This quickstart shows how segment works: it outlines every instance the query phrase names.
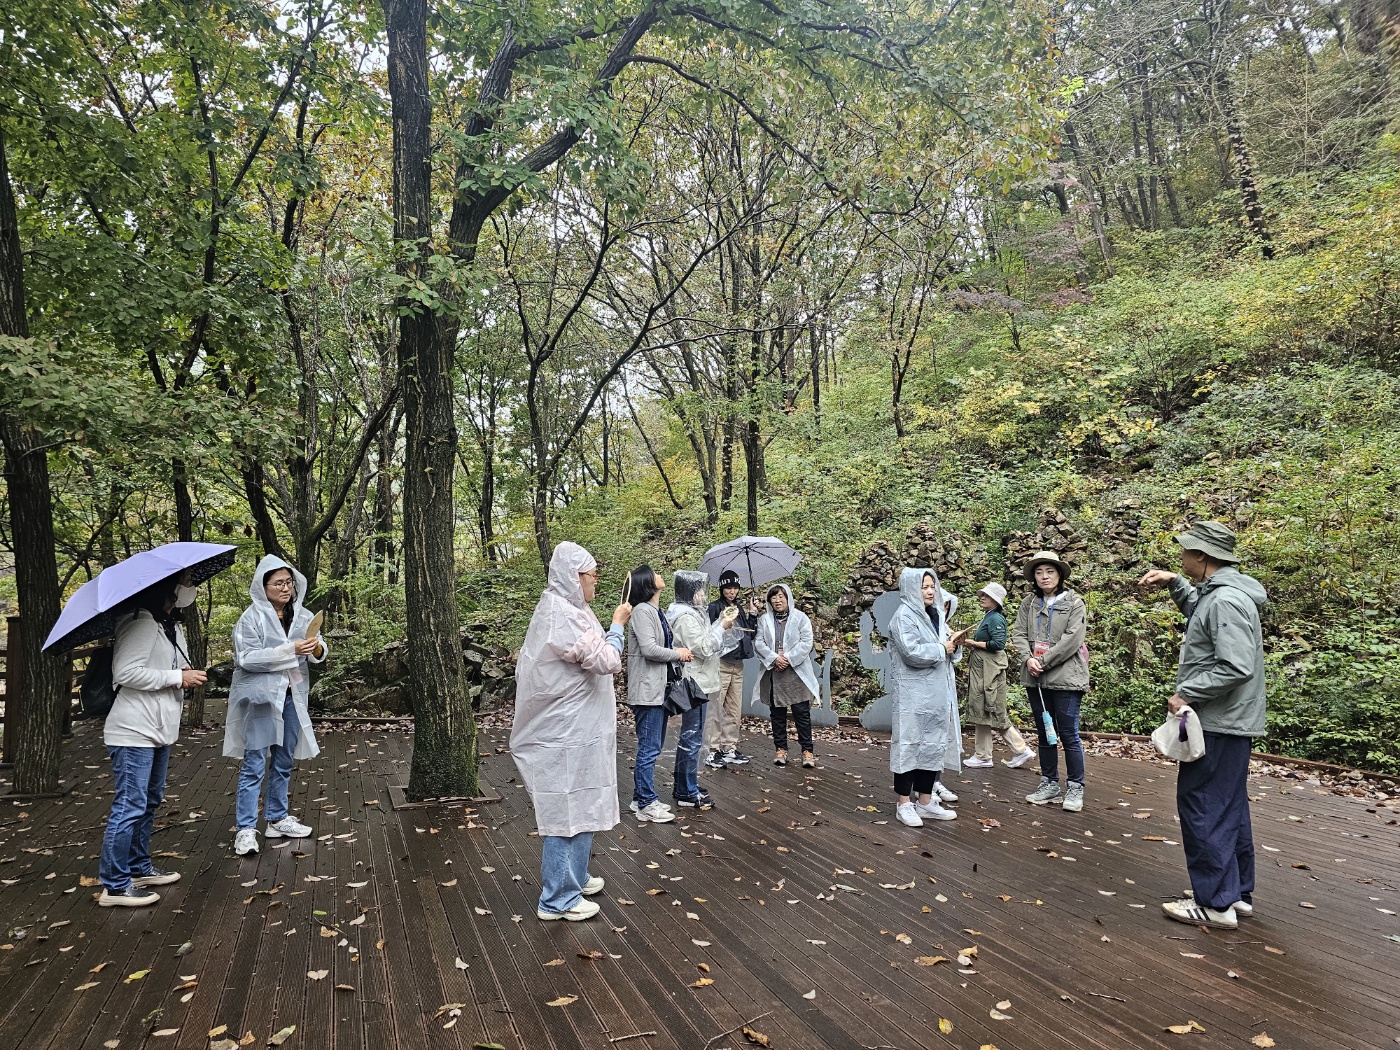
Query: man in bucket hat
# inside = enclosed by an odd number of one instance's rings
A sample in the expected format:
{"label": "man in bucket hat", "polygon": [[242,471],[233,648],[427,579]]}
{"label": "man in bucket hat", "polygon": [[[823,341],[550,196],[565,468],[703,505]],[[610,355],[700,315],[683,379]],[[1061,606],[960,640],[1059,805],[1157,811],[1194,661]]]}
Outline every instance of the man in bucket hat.
{"label": "man in bucket hat", "polygon": [[1175,921],[1225,929],[1237,929],[1238,918],[1252,916],[1255,863],[1247,789],[1251,740],[1265,733],[1265,683],[1261,612],[1268,598],[1262,584],[1237,569],[1236,534],[1221,523],[1203,520],[1175,538],[1181,549],[1182,573],[1153,569],[1138,581],[1146,589],[1166,586],[1187,621],[1180,652],[1176,691],[1167,703],[1173,714],[1189,704],[1197,713],[1204,733],[1205,753],[1200,759],[1179,765],[1177,797],[1184,849],[1193,892],[1187,898],[1163,904],[1163,912]]}

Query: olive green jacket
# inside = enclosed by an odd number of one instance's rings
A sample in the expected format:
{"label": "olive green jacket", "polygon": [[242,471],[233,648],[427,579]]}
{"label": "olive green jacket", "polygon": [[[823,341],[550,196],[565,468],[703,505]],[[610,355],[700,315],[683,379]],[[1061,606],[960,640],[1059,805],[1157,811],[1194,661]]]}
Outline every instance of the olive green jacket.
{"label": "olive green jacket", "polygon": [[1233,567],[1222,567],[1198,587],[1179,574],[1169,585],[1171,596],[1188,620],[1179,655],[1177,693],[1197,712],[1203,731],[1254,737],[1263,736],[1266,730],[1265,667],[1260,614],[1268,599],[1263,584]]}

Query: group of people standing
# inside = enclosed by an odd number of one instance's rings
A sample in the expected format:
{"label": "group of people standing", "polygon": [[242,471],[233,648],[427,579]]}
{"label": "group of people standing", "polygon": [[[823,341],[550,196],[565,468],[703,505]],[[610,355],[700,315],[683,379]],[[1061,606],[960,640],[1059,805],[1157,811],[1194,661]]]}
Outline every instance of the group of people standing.
{"label": "group of people standing", "polygon": [[[157,811],[164,798],[170,750],[178,738],[185,690],[206,684],[207,672],[191,667],[178,609],[193,603],[197,591],[186,578],[177,576],[160,581],[138,594],[117,624],[112,656],[112,680],[117,695],[104,723],[104,739],[113,767],[114,796],[99,860],[100,907],[144,907],[161,899],[154,887],[176,883],[181,875],[155,866],[149,847]],[[258,564],[250,585],[251,606],[239,618],[233,634],[234,671],[229,695],[223,754],[240,760],[236,792],[234,853],[241,856],[258,852],[259,798],[267,838],[305,838],[314,830],[289,814],[289,790],[294,761],[319,754],[309,714],[309,663],[324,663],[328,650],[319,632],[307,632],[314,618],[301,602],[307,593],[305,576],[279,557],[267,556]]]}
{"label": "group of people standing", "polygon": [[[668,725],[667,691],[678,678],[689,678],[709,699],[682,712],[673,783],[675,807],[707,809],[716,803],[697,783],[701,746],[711,769],[750,761],[738,748],[744,660],[757,655],[763,667],[758,696],[770,709],[775,765],[786,765],[791,710],[805,767],[816,765],[810,711],[819,698],[811,623],[783,584],[768,588],[761,614],[755,600],[741,600],[738,576],[722,575],[717,600],[707,603],[707,575],[677,571],[673,601],[663,614],[659,602],[666,581],[645,564],[633,571],[606,633],[589,606],[596,593],[598,564],[584,548],[565,542],[552,555],[548,581],[520,652],[511,750],[534,805],[543,851],[538,919],[578,921],[594,916],[603,879],[588,873],[592,836],[618,823],[614,680],[627,653],[627,696],[638,738],[631,810],[641,822],[668,823],[676,815],[657,795],[655,769]],[[976,629],[952,630],[958,599],[943,589],[934,569],[905,568],[899,579],[900,603],[887,629],[892,661],[886,683],[892,702],[891,760],[898,820],[909,827],[957,817],[944,774],[991,766],[993,742],[998,735],[1013,752],[1002,764],[1018,769],[1038,757],[1041,782],[1025,801],[1078,813],[1085,803],[1085,760],[1079,729],[1081,704],[1090,684],[1085,600],[1070,588],[1071,567],[1053,551],[1040,551],[1023,568],[1030,587],[1008,630],[1005,587],[990,582],[977,592],[983,615]],[[1152,570],[1138,582],[1145,587],[1167,586],[1187,619],[1176,693],[1167,703],[1173,713],[1193,704],[1205,730],[1206,755],[1182,767],[1177,796],[1193,895],[1163,906],[1169,919],[1227,928],[1252,913],[1253,853],[1246,787],[1250,738],[1264,732],[1262,586],[1238,571],[1234,533],[1218,523],[1202,522],[1176,539],[1182,550],[1182,573]],[[1009,647],[1015,650],[1033,715],[1037,747],[1032,750],[1008,716]],[[975,728],[975,751],[964,761],[954,665],[970,658],[967,719]],[[1061,786],[1059,751],[1066,759]]]}

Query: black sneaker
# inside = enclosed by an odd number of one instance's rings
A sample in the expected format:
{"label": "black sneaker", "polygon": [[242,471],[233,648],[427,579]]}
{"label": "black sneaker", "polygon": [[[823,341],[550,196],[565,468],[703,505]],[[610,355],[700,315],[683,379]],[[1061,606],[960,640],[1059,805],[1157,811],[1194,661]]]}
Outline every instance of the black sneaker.
{"label": "black sneaker", "polygon": [[131,882],[134,887],[141,887],[158,886],[172,884],[179,881],[181,877],[179,873],[164,871],[153,867],[150,871],[140,874],[133,875]]}
{"label": "black sneaker", "polygon": [[723,768],[726,763],[726,759],[718,750],[714,750],[708,756],[705,763],[707,768],[714,769]]}
{"label": "black sneaker", "polygon": [[156,904],[160,899],[160,895],[152,891],[142,889],[132,886],[124,890],[116,892],[104,888],[97,902],[100,907],[142,907]]}
{"label": "black sneaker", "polygon": [[749,757],[736,749],[731,749],[723,754],[722,761],[724,765],[740,765],[747,764],[751,761]]}
{"label": "black sneaker", "polygon": [[690,798],[676,797],[677,806],[684,808],[696,808],[702,811],[712,809],[715,804],[714,799],[706,791],[701,791],[696,795]]}

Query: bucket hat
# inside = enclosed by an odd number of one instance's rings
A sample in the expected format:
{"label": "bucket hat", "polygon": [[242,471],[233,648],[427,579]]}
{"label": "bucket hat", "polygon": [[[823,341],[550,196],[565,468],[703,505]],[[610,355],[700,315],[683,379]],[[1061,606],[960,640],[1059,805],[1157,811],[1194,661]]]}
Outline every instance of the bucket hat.
{"label": "bucket hat", "polygon": [[1200,552],[1221,563],[1236,564],[1241,560],[1235,553],[1237,537],[1233,531],[1223,524],[1213,521],[1202,521],[1194,524],[1184,534],[1176,536],[1175,541],[1184,549]]}
{"label": "bucket hat", "polygon": [[978,594],[985,595],[993,600],[1000,607],[1005,607],[1006,589],[1000,583],[992,582],[979,589]]}
{"label": "bucket hat", "polygon": [[1033,583],[1035,569],[1039,566],[1045,564],[1053,565],[1059,570],[1061,583],[1067,583],[1071,574],[1071,567],[1055,552],[1048,550],[1041,550],[1032,555],[1024,567],[1024,575],[1027,580]]}

